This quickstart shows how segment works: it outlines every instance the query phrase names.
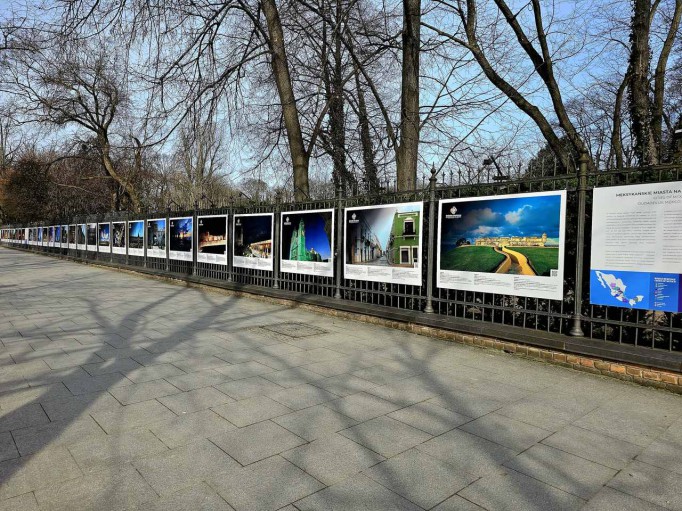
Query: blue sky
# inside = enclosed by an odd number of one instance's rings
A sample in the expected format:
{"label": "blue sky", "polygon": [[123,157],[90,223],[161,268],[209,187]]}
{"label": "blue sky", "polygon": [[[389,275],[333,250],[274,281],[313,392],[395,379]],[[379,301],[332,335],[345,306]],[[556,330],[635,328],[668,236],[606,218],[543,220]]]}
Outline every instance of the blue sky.
{"label": "blue sky", "polygon": [[348,219],[354,212],[360,218],[364,218],[381,243],[382,249],[386,249],[392,226],[394,217],[396,213],[409,212],[413,211],[417,208],[412,204],[395,207],[397,205],[389,205],[377,208],[357,210],[348,212]]}
{"label": "blue sky", "polygon": [[136,222],[131,222],[129,223],[130,235],[132,237],[142,237],[144,232],[144,222],[142,221],[134,221]]}
{"label": "blue sky", "polygon": [[[560,232],[561,196],[546,196],[511,198],[503,198],[473,201],[466,201],[444,204],[441,212],[442,218],[443,241],[453,243],[460,238],[465,238],[472,242],[481,237],[512,236],[540,236],[545,232],[549,238],[559,239]],[[448,219],[443,215],[450,214],[449,210],[454,205],[457,209],[456,214],[463,215],[458,219]]]}
{"label": "blue sky", "polygon": [[288,218],[292,226],[287,226],[283,225],[283,253],[288,254],[290,246],[292,229],[298,229],[301,218],[303,218],[305,226],[306,246],[307,251],[313,249],[320,254],[323,259],[329,259],[331,255],[330,241],[325,230],[325,219],[323,215],[331,216],[331,213],[322,214],[322,213],[308,213],[304,214],[285,214],[284,219]]}
{"label": "blue sky", "polygon": [[177,232],[178,233],[183,232],[192,233],[192,224],[193,218],[182,218],[180,219],[175,219],[171,221],[171,232],[173,233]]}

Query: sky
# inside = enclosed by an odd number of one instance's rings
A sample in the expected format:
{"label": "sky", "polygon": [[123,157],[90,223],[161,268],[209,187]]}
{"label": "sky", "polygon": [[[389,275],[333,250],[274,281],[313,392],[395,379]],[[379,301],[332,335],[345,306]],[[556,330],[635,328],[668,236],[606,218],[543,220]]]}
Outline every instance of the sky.
{"label": "sky", "polygon": [[411,204],[397,207],[394,205],[389,205],[381,207],[356,210],[348,212],[348,218],[351,218],[352,213],[356,213],[359,218],[364,218],[381,243],[382,249],[386,249],[392,226],[394,217],[396,213],[415,211],[415,206]]}
{"label": "sky", "polygon": [[250,245],[251,243],[265,241],[271,239],[272,219],[271,215],[267,214],[268,215],[246,216],[237,217],[243,226],[243,237],[244,245]]}
{"label": "sky", "polygon": [[561,196],[547,196],[491,199],[474,201],[466,201],[444,204],[440,215],[451,214],[449,210],[454,205],[457,209],[456,215],[462,215],[461,218],[449,219],[442,216],[443,240],[454,244],[459,238],[465,238],[472,242],[481,237],[514,236],[540,236],[545,232],[549,238],[558,239],[560,235]]}
{"label": "sky", "polygon": [[182,218],[180,219],[175,219],[171,220],[171,230],[174,232],[185,232],[192,233],[192,226],[193,218]]}
{"label": "sky", "polygon": [[142,237],[144,232],[144,222],[142,221],[134,221],[136,222],[131,222],[129,223],[130,235],[132,237]]}
{"label": "sky", "polygon": [[305,226],[306,248],[308,250],[314,249],[324,259],[329,259],[331,255],[330,241],[325,230],[325,221],[323,214],[317,213],[299,215],[285,214],[283,218],[289,217],[292,226],[283,226],[283,253],[287,254],[290,248],[291,234],[293,230],[298,228],[301,218],[303,218]]}

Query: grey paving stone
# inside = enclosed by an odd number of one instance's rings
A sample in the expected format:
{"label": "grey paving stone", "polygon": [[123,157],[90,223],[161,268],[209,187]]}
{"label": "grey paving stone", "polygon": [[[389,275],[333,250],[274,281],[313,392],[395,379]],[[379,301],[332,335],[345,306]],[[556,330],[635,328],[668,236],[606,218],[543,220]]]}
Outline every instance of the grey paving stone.
{"label": "grey paving stone", "polygon": [[180,393],[181,391],[176,387],[164,380],[155,380],[149,382],[134,384],[113,388],[109,391],[121,404],[126,405],[131,404]]}
{"label": "grey paving stone", "polygon": [[305,368],[326,377],[330,377],[352,372],[376,365],[375,359],[367,360],[359,360],[355,357],[346,357],[346,358],[314,363],[305,365]]}
{"label": "grey paving stone", "polygon": [[375,387],[366,392],[403,406],[407,406],[427,400],[437,395],[437,391],[434,390],[434,386],[422,381],[420,377],[416,377],[398,381],[387,385]]}
{"label": "grey paving stone", "polygon": [[135,361],[144,366],[149,366],[161,364],[171,364],[174,362],[182,360],[188,357],[187,353],[174,351],[168,351],[157,353],[151,353],[145,350],[136,350],[136,353],[131,353],[130,356]]}
{"label": "grey paving stone", "polygon": [[[220,368],[226,366],[225,361],[214,356],[195,356],[174,362],[173,365],[185,372],[192,372],[205,369]],[[159,366],[151,366],[148,368],[157,367]]]}
{"label": "grey paving stone", "polygon": [[314,381],[313,385],[320,387],[341,397],[343,397],[361,392],[368,391],[378,385],[350,374],[341,374],[339,375]]}
{"label": "grey paving stone", "polygon": [[403,379],[408,378],[418,372],[413,370],[405,369],[398,369],[386,367],[383,365],[376,365],[353,372],[352,374],[358,377],[380,385],[384,385]]}
{"label": "grey paving stone", "polygon": [[74,458],[84,473],[98,471],[104,469],[116,468],[137,458],[168,451],[167,447],[148,430],[137,430],[135,431],[127,431],[102,437],[91,437],[76,443],[72,443],[68,448]]}
{"label": "grey paving stone", "polygon": [[10,431],[15,429],[34,426],[50,422],[40,403],[28,403],[28,404],[8,409],[4,409],[0,410],[0,432]]}
{"label": "grey paving stone", "polygon": [[653,442],[636,457],[637,460],[672,472],[675,472],[682,475],[682,444],[674,441],[664,436]]}
{"label": "grey paving stone", "polygon": [[0,433],[0,462],[3,461],[19,457],[18,451],[12,436],[8,431],[4,433]]}
{"label": "grey paving stone", "polygon": [[122,406],[112,395],[107,392],[94,392],[70,397],[52,400],[42,403],[42,407],[52,421],[59,421],[81,417],[98,410],[109,410],[121,408]]}
{"label": "grey paving stone", "polygon": [[578,427],[568,426],[542,441],[542,443],[618,470],[624,467],[638,454],[642,451],[642,447],[598,433]]}
{"label": "grey paving stone", "polygon": [[129,358],[112,358],[99,363],[81,365],[83,369],[93,376],[114,373],[121,373],[143,367],[139,363]]}
{"label": "grey paving stone", "polygon": [[632,412],[628,414],[624,411],[620,413],[604,409],[598,409],[584,416],[573,423],[573,425],[635,444],[645,447],[666,431],[667,425],[658,423],[647,415],[642,415]]}
{"label": "grey paving stone", "polygon": [[302,367],[299,367],[291,369],[264,373],[262,377],[285,388],[295,387],[303,384],[317,381],[323,379],[324,377],[317,373],[308,370]]}
{"label": "grey paving stone", "polygon": [[366,393],[362,392],[356,394],[324,403],[324,405],[335,411],[359,421],[365,421],[391,412],[401,408],[400,406],[380,398]]}
{"label": "grey paving stone", "polygon": [[86,353],[82,354],[74,353],[68,354],[63,354],[49,355],[43,358],[44,362],[52,369],[60,369],[78,366],[93,363],[101,362],[103,360],[93,353]]}
{"label": "grey paving stone", "polygon": [[433,435],[439,435],[468,422],[474,419],[441,407],[431,402],[421,402],[405,408],[389,413],[388,416]]}
{"label": "grey paving stone", "polygon": [[185,374],[185,372],[174,365],[168,364],[159,364],[147,367],[144,367],[130,371],[125,371],[123,374],[129,379],[135,383],[140,383]]}
{"label": "grey paving stone", "polygon": [[176,394],[157,399],[163,404],[179,415],[194,412],[234,401],[232,398],[212,387],[206,387]]}
{"label": "grey paving stone", "polygon": [[334,411],[322,405],[315,406],[277,417],[272,419],[273,421],[306,440],[310,441],[347,428],[356,424],[357,421]]}
{"label": "grey paving stone", "polygon": [[535,445],[504,464],[516,471],[527,475],[587,500],[596,493],[618,472],[612,469],[545,445]]}
{"label": "grey paving stone", "polygon": [[299,386],[282,390],[269,394],[271,398],[294,410],[306,408],[329,401],[339,398],[338,396],[313,385],[309,384],[304,384]]}
{"label": "grey paving stone", "polygon": [[133,464],[157,493],[163,496],[168,495],[185,487],[196,484],[208,478],[232,477],[235,471],[242,468],[238,463],[215,445],[207,440],[200,440],[191,444],[171,450],[165,450],[159,454],[138,459]]}
{"label": "grey paving stone", "polygon": [[239,363],[231,365],[223,365],[214,369],[217,371],[233,380],[238,380],[275,372],[273,368],[255,361],[249,361],[247,362]]}
{"label": "grey paving stone", "polygon": [[485,509],[463,498],[458,495],[454,495],[449,498],[434,508],[433,507],[433,511],[483,511]]}
{"label": "grey paving stone", "polygon": [[304,443],[304,440],[271,421],[265,421],[242,428],[209,437],[208,438],[244,466],[271,456],[293,448]]}
{"label": "grey paving stone", "polygon": [[183,375],[165,378],[167,381],[173,385],[184,391],[188,391],[220,384],[231,379],[227,376],[222,374],[212,369],[211,369],[188,373]]}
{"label": "grey paving stone", "polygon": [[467,486],[479,477],[468,474],[456,472],[447,464],[431,456],[414,449],[407,451],[364,471],[368,477],[423,508],[428,509],[433,507]]}
{"label": "grey paving stone", "polygon": [[274,511],[315,492],[323,488],[322,484],[279,456],[275,456],[241,469],[228,478],[211,478],[210,484],[220,495],[238,511],[254,510],[265,511]]}
{"label": "grey paving stone", "polygon": [[63,481],[81,476],[81,471],[67,450],[61,447],[47,449],[35,454],[6,461],[0,463],[0,501],[44,487],[49,487]]}
{"label": "grey paving stone", "polygon": [[134,383],[120,373],[112,373],[93,376],[64,379],[64,385],[75,395],[85,394],[119,387],[123,387]]}
{"label": "grey paving stone", "polygon": [[184,445],[194,442],[200,439],[215,435],[219,435],[224,432],[234,430],[235,426],[211,410],[202,410],[198,412],[183,414],[182,416],[149,425],[149,429],[165,444],[172,449]]}
{"label": "grey paving stone", "polygon": [[524,511],[529,510],[544,511],[548,510],[557,511],[580,509],[585,503],[583,499],[511,470],[507,470],[488,474],[460,492],[459,495],[487,509],[494,510]]}
{"label": "grey paving stone", "polygon": [[585,507],[582,508],[583,511],[663,511],[667,509],[649,502],[644,501],[632,496],[605,486],[601,491],[592,497]]}
{"label": "grey paving stone", "polygon": [[48,424],[16,430],[12,433],[18,449],[22,456],[36,452],[50,446],[68,445],[80,441],[85,438],[101,438],[106,437],[106,434],[92,418],[87,415],[76,420],[56,421]]}
{"label": "grey paving stone", "polygon": [[469,417],[477,418],[499,409],[508,404],[500,399],[482,395],[470,387],[466,386],[462,386],[457,392],[448,392],[428,400],[437,405]]}
{"label": "grey paving stone", "polygon": [[377,511],[417,511],[422,509],[373,481],[362,474],[359,474],[296,502],[294,506],[301,511],[316,511],[323,510],[346,511],[368,510]]}
{"label": "grey paving stone", "polygon": [[127,405],[117,409],[96,411],[91,414],[100,426],[109,434],[138,427],[144,425],[158,422],[177,417],[174,413],[156,400],[144,402]]}
{"label": "grey paving stone", "polygon": [[309,444],[300,446],[280,454],[285,458],[326,485],[331,485],[378,463],[384,460],[384,457],[338,434],[330,434],[319,438]]}
{"label": "grey paving stone", "polygon": [[34,387],[3,393],[0,397],[0,406],[3,409],[11,409],[31,403],[43,402],[51,399],[55,399],[65,397],[69,397],[72,395],[62,383],[56,383],[43,386]]}
{"label": "grey paving stone", "polygon": [[526,449],[552,434],[552,432],[493,413],[462,425],[460,429],[500,444],[513,449],[522,450]]}
{"label": "grey paving stone", "polygon": [[219,495],[205,483],[199,483],[182,489],[165,497],[146,502],[133,508],[129,508],[130,511],[229,511],[234,511],[232,507]]}
{"label": "grey paving stone", "polygon": [[265,396],[258,396],[246,399],[235,402],[213,407],[213,411],[226,419],[236,426],[242,427],[276,417],[291,413],[291,409]]}
{"label": "grey paving stone", "polygon": [[97,510],[118,510],[130,508],[155,498],[156,494],[133,467],[126,465],[115,470],[98,472],[64,482],[58,486],[35,491],[35,495],[41,509],[53,511],[73,511],[78,509]]}
{"label": "grey paving stone", "polygon": [[519,452],[458,429],[454,429],[444,434],[434,438],[418,446],[417,449],[433,456],[451,465],[457,470],[479,476],[499,468],[502,463],[511,458]]}
{"label": "grey paving stone", "polygon": [[495,413],[514,419],[518,421],[527,423],[546,430],[555,432],[564,427],[574,420],[580,417],[583,413],[551,406],[550,404],[532,400],[522,400],[511,405],[498,409]]}
{"label": "grey paving stone", "polygon": [[226,382],[215,386],[215,388],[235,399],[244,399],[261,395],[265,395],[282,390],[282,387],[271,382],[259,376]]}
{"label": "grey paving stone", "polygon": [[430,434],[385,416],[376,418],[341,431],[340,434],[386,457],[392,457],[432,438]]}
{"label": "grey paving stone", "polygon": [[671,472],[634,460],[606,485],[624,493],[669,509],[682,510],[682,475]]}
{"label": "grey paving stone", "polygon": [[38,505],[33,492],[27,493],[6,500],[0,501],[0,511],[38,511]]}

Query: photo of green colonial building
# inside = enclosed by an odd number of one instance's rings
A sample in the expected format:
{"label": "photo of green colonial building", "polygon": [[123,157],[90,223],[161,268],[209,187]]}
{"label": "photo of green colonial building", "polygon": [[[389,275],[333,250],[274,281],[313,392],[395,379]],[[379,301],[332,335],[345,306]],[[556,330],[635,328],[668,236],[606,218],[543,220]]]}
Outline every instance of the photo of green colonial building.
{"label": "photo of green colonial building", "polygon": [[411,268],[419,267],[420,255],[420,245],[421,211],[415,208],[414,204],[400,205],[391,204],[383,206],[357,209],[348,212],[346,230],[346,264],[380,266],[393,266]]}

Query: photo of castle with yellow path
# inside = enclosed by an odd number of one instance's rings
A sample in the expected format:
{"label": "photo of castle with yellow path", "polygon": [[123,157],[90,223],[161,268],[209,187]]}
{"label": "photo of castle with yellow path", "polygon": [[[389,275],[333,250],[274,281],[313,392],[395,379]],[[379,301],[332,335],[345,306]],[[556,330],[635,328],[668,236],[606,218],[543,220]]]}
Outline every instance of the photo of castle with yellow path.
{"label": "photo of castle with yellow path", "polygon": [[556,196],[517,197],[457,202],[454,209],[451,204],[443,204],[441,210],[442,226],[440,258],[440,269],[444,270],[539,276],[550,276],[559,268],[560,198]]}

